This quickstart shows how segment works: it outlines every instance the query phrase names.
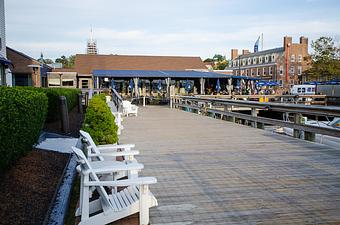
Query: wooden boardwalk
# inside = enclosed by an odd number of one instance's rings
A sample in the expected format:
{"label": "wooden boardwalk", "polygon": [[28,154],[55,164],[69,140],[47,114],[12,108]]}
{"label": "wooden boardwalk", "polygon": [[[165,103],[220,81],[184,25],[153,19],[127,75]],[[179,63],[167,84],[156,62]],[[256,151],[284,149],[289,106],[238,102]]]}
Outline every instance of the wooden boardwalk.
{"label": "wooden boardwalk", "polygon": [[159,206],[151,210],[150,215],[151,224],[172,224],[176,225],[193,224],[340,224],[340,150],[333,149],[325,146],[270,133],[266,131],[177,110],[172,110],[164,107],[151,106],[144,108],[140,108],[140,116],[126,118],[123,123],[125,128],[120,139],[122,143],[135,143],[137,148],[142,153],[136,158],[146,166],[142,172],[142,176],[154,176],[158,179],[158,183],[150,188],[158,200]]}

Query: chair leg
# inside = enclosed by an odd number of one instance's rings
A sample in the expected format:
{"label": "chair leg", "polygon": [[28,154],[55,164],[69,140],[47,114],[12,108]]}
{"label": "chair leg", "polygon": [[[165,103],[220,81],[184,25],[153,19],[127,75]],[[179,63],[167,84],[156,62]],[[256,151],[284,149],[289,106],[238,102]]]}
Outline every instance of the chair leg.
{"label": "chair leg", "polygon": [[[82,212],[81,216],[81,220],[87,220],[89,217],[89,187],[87,186],[83,186],[82,204],[81,212]],[[84,182],[89,182],[89,176],[87,175],[85,176],[84,177]]]}
{"label": "chair leg", "polygon": [[149,224],[149,212],[150,202],[149,204],[150,199],[148,195],[149,195],[148,185],[140,185],[140,191],[139,189],[140,199],[139,197],[140,210],[139,217],[140,221],[140,225],[145,225]]}

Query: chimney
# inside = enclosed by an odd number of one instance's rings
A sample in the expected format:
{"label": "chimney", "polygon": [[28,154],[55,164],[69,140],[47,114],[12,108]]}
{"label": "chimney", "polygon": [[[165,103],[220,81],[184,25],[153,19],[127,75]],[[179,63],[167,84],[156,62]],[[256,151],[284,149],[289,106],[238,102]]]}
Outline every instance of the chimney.
{"label": "chimney", "polygon": [[285,50],[286,50],[286,48],[288,47],[288,43],[290,47],[292,43],[292,37],[286,36],[285,35],[284,40],[283,46]]}
{"label": "chimney", "polygon": [[308,38],[307,38],[303,36],[301,36],[300,39],[300,44],[308,45]]}
{"label": "chimney", "polygon": [[238,49],[231,49],[231,59],[234,59],[238,57]]}
{"label": "chimney", "polygon": [[248,49],[243,49],[242,51],[242,55],[245,55],[250,53]]}

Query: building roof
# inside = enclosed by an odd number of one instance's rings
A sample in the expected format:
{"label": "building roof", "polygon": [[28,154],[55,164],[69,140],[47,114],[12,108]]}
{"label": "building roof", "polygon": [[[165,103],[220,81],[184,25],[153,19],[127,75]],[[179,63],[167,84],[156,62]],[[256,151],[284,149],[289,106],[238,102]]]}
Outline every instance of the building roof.
{"label": "building roof", "polygon": [[191,57],[169,56],[150,56],[128,55],[99,55],[77,54],[75,58],[75,68],[78,73],[83,74],[89,74],[96,70],[175,70],[198,69],[207,69],[200,57]]}
{"label": "building roof", "polygon": [[12,70],[12,73],[25,73],[29,74],[32,73],[32,68],[28,67],[28,65],[40,65],[40,62],[37,60],[23,53],[13,49],[9,47],[6,47],[7,54],[7,58],[13,63],[14,67]]}
{"label": "building roof", "polygon": [[75,68],[53,68],[51,72],[77,72]]}
{"label": "building roof", "polygon": [[251,57],[263,55],[275,53],[279,53],[284,52],[284,48],[282,47],[278,47],[280,48],[275,48],[262,51],[256,52],[257,53],[252,53],[241,55],[240,56],[235,58],[234,60],[239,58],[241,59]]}
{"label": "building roof", "polygon": [[133,78],[137,77],[144,78],[181,78],[185,79],[189,78],[240,78],[254,80],[258,80],[258,78],[247,77],[243,76],[237,76],[212,72],[207,72],[187,70],[178,71],[162,70],[106,70],[94,70],[92,74],[96,77],[100,77],[121,78]]}

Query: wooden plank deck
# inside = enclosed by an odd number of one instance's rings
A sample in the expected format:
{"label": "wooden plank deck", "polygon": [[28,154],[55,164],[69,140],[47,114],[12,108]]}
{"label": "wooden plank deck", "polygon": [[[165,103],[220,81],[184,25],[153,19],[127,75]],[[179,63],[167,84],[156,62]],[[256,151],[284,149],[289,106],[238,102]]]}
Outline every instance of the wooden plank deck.
{"label": "wooden plank deck", "polygon": [[137,157],[140,162],[144,163],[145,168],[142,172],[142,176],[154,176],[158,179],[158,183],[150,188],[158,200],[159,206],[151,210],[150,215],[151,224],[303,224],[340,224],[340,151],[321,145],[274,134],[261,130],[190,113],[158,106],[149,106],[140,110],[139,116],[126,118],[123,123],[125,128],[120,139],[122,143],[136,143],[136,148],[142,153]]}

